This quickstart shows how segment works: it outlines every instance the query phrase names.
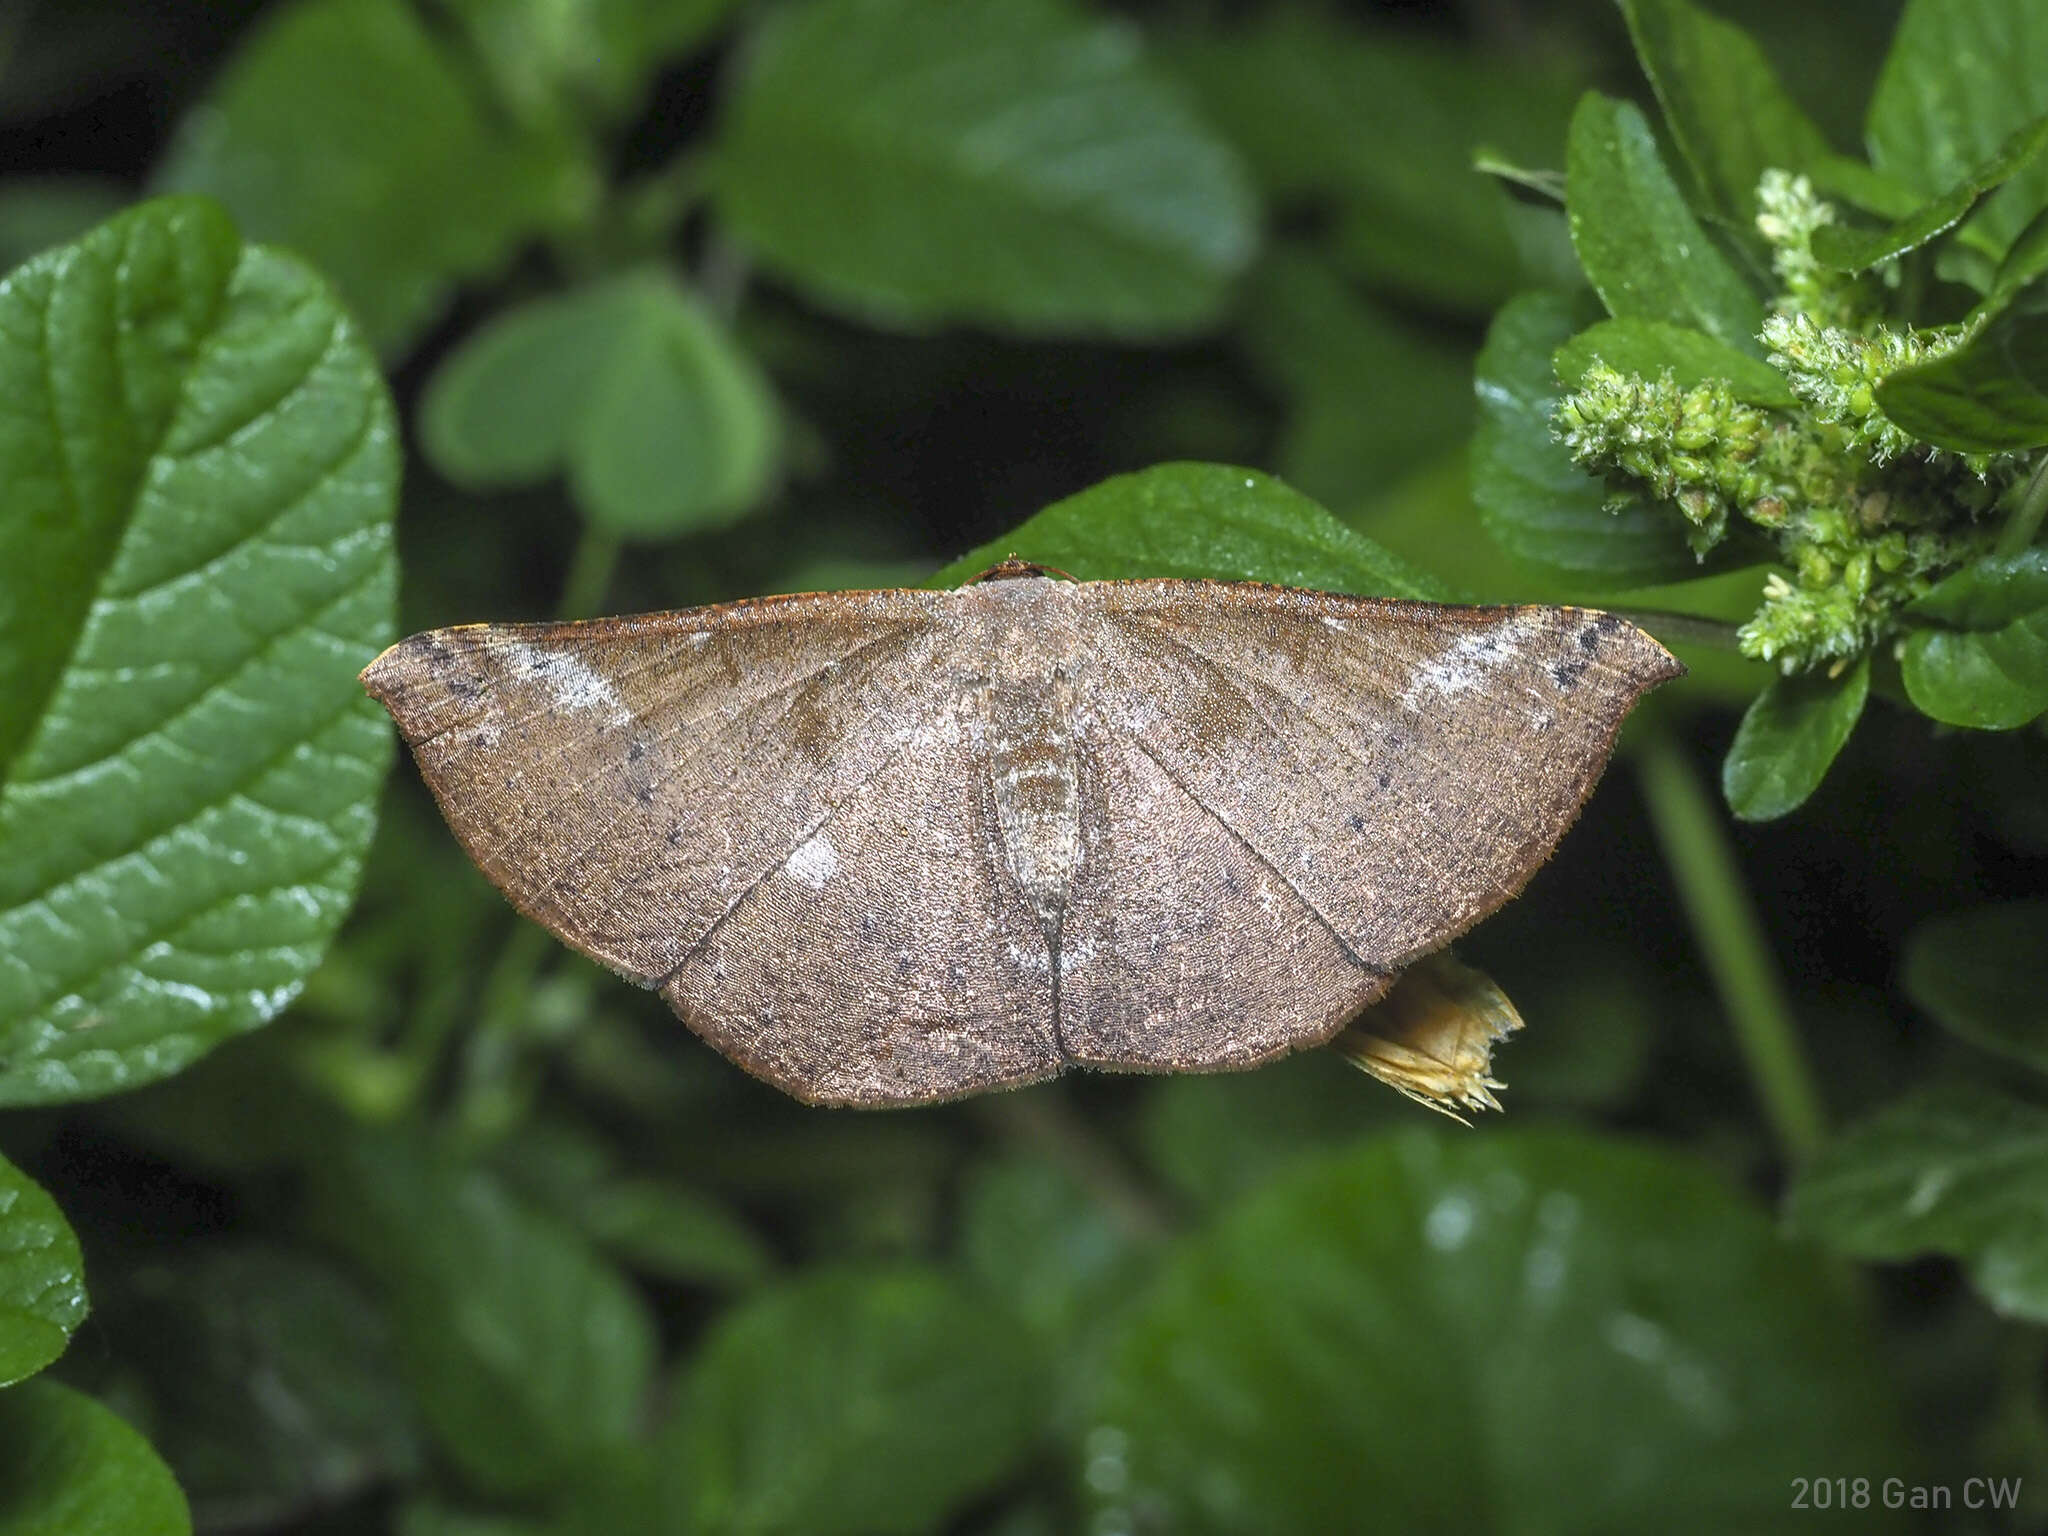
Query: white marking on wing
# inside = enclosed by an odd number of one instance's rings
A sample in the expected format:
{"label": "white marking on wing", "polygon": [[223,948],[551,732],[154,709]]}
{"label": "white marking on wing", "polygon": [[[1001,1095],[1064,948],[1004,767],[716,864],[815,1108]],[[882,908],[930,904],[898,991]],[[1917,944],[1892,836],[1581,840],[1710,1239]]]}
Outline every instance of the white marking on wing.
{"label": "white marking on wing", "polygon": [[1492,629],[1461,636],[1441,655],[1424,662],[1413,671],[1401,702],[1412,709],[1421,707],[1432,698],[1447,698],[1485,686],[1489,673],[1513,660],[1512,636]]}
{"label": "white marking on wing", "polygon": [[545,688],[559,708],[576,712],[603,711],[611,724],[624,724],[632,718],[611,683],[576,657],[515,640],[504,647],[514,671]]}
{"label": "white marking on wing", "polygon": [[815,834],[792,853],[786,863],[786,867],[791,876],[814,889],[820,889],[839,872],[840,864],[836,851],[826,835],[822,831]]}

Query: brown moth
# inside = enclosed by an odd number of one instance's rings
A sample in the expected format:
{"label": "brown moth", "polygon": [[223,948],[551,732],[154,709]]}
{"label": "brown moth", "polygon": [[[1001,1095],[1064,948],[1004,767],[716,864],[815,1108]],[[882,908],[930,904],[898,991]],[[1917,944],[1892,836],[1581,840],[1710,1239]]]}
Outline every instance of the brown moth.
{"label": "brown moth", "polygon": [[1332,1038],[1411,962],[1438,949],[1511,897],[1552,850],[1603,769],[1620,721],[1645,690],[1683,670],[1656,641],[1614,616],[1566,607],[1449,607],[1199,579],[1080,582],[1010,560],[960,589],[813,593],[590,622],[463,626],[417,634],[380,655],[362,679],[396,719],[449,823],[477,864],[519,909],[578,950],[665,998],[692,1029],[747,1070],[810,1103],[912,1105],[1049,1078],[1070,1064],[1145,1071],[1238,1069]]}

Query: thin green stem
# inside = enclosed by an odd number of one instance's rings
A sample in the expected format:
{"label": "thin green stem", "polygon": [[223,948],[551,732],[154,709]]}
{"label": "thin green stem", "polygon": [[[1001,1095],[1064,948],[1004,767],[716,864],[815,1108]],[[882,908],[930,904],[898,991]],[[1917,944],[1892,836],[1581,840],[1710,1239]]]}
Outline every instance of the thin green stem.
{"label": "thin green stem", "polygon": [[572,557],[557,608],[557,617],[565,619],[586,618],[601,613],[622,551],[622,542],[617,535],[596,529],[586,524]]}
{"label": "thin green stem", "polygon": [[1694,644],[1732,652],[1739,650],[1739,626],[1731,622],[1695,615],[1659,610],[1648,610],[1617,607],[1613,611],[1661,641]]}
{"label": "thin green stem", "polygon": [[1696,769],[1667,732],[1646,732],[1636,758],[1641,788],[1666,861],[1763,1108],[1785,1157],[1801,1162],[1816,1150],[1826,1131],[1821,1098],[1766,937],[1740,873],[1723,818]]}
{"label": "thin green stem", "polygon": [[2032,545],[2039,531],[2044,515],[2048,513],[2048,453],[2043,453],[2036,464],[2017,505],[2001,530],[1996,545],[1996,553],[2005,556],[2017,555]]}

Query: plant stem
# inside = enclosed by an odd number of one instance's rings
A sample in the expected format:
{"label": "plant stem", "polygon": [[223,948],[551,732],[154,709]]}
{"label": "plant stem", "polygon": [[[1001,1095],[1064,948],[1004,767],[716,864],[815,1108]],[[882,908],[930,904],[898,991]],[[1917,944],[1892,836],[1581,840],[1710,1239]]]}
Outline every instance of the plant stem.
{"label": "plant stem", "polygon": [[1762,927],[1741,876],[1722,817],[1695,768],[1666,731],[1645,733],[1636,760],[1642,791],[1666,861],[1767,1118],[1784,1155],[1792,1162],[1802,1162],[1817,1148],[1825,1133],[1822,1102]]}
{"label": "plant stem", "polygon": [[593,528],[586,524],[573,554],[557,607],[557,617],[564,619],[586,618],[601,612],[621,553],[622,543],[618,536]]}
{"label": "plant stem", "polygon": [[2018,504],[2003,526],[1996,544],[1996,553],[2003,556],[2017,555],[2032,546],[2048,507],[2048,453],[2043,453],[2036,464]]}
{"label": "plant stem", "polygon": [[1697,615],[1666,611],[1617,607],[1611,611],[1649,633],[1660,641],[1695,644],[1733,652],[1739,650],[1739,626],[1731,622]]}

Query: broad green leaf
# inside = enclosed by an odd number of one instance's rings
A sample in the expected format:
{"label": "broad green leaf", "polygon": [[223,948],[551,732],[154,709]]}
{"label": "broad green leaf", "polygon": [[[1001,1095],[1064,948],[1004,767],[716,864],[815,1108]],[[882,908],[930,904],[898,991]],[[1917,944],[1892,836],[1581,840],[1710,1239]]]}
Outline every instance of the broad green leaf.
{"label": "broad green leaf", "polygon": [[1999,1312],[2048,1323],[2048,1219],[2038,1195],[2048,1177],[2048,1111],[1982,1087],[1948,1086],[1916,1092],[1839,1135],[1802,1172],[1789,1195],[1788,1216],[1795,1229],[1868,1260],[1904,1260],[1930,1251],[1952,1255],[1965,1263],[1977,1287]]}
{"label": "broad green leaf", "polygon": [[1123,1301],[1144,1254],[1158,1213],[1114,1206],[1050,1162],[1014,1157],[976,1169],[962,1193],[960,1248],[965,1267],[990,1295],[1007,1300],[1017,1317],[1040,1334],[1049,1347],[1066,1352],[1071,1341]]}
{"label": "broad green leaf", "polygon": [[1862,230],[1840,225],[1825,225],[1813,235],[1812,250],[1817,261],[1842,271],[1859,272],[1925,244],[1964,219],[1991,192],[2032,167],[2048,145],[2048,115],[2016,131],[1989,161],[1976,169],[1953,188],[1881,230]]}
{"label": "broad green leaf", "polygon": [[1046,508],[1001,537],[958,559],[930,579],[933,586],[957,585],[1011,555],[1058,568],[1079,579],[1178,577],[1263,581],[1294,587],[1375,596],[1442,598],[1446,595],[1430,578],[1337,521],[1321,506],[1272,477],[1250,469],[1202,463],[1172,463],[1112,478]]}
{"label": "broad green leaf", "polygon": [[775,473],[779,435],[775,398],[760,370],[693,299],[659,274],[634,274],[508,310],[467,340],[431,379],[422,407],[422,443],[438,469],[460,483],[477,487],[530,484],[566,467],[578,505],[593,522],[620,534],[659,539],[730,521],[760,503]]}
{"label": "broad green leaf", "polygon": [[1921,440],[1959,452],[2017,451],[2048,444],[2048,302],[2028,302],[1998,313],[1963,346],[1928,362],[1893,372],[1879,383],[1876,394],[1879,406],[1894,423]]}
{"label": "broad green leaf", "polygon": [[671,1515],[663,1502],[658,1476],[642,1446],[636,1445],[605,1453],[586,1462],[577,1481],[548,1502],[547,1514],[522,1515],[460,1508],[431,1498],[416,1498],[399,1511],[395,1536],[703,1536]]}
{"label": "broad green leaf", "polygon": [[[1185,1243],[1137,1311],[1110,1365],[1086,1478],[1099,1522],[1196,1532],[1317,1533],[1373,1527],[1406,1532],[1800,1532],[1813,1516],[1789,1509],[1788,1480],[1824,1463],[1891,1465],[1906,1455],[1893,1393],[1841,1275],[1818,1255],[1782,1242],[1769,1217],[1698,1164],[1577,1132],[1493,1130],[1483,1137],[1421,1130],[1384,1135],[1276,1179]],[[1859,1516],[1859,1531],[1898,1528],[1880,1508]]]}
{"label": "broad green leaf", "polygon": [[1309,494],[1342,511],[1354,508],[1384,492],[1412,469],[1461,445],[1471,427],[1470,353],[1415,330],[1354,289],[1322,260],[1297,247],[1275,251],[1255,271],[1246,291],[1239,335],[1254,365],[1277,385],[1289,403],[1279,451],[1279,471]]}
{"label": "broad green leaf", "polygon": [[1553,353],[1580,329],[1585,320],[1571,300],[1545,292],[1519,296],[1497,315],[1476,367],[1480,422],[1472,447],[1472,494],[1487,534],[1518,559],[1574,573],[1590,584],[1620,587],[1681,580],[1706,573],[1685,543],[1683,519],[1676,510],[1633,502],[1611,511],[1603,482],[1579,469],[1553,436],[1552,417],[1561,391],[1553,367]]}
{"label": "broad green leaf", "polygon": [[446,10],[463,25],[468,40],[488,70],[495,104],[507,106],[522,123],[541,128],[573,123],[590,114],[612,123],[638,110],[650,79],[662,63],[704,41],[736,10],[739,0],[450,0]]}
{"label": "broad green leaf", "polygon": [[377,368],[327,287],[295,257],[243,243],[212,204],[177,198],[146,204],[15,272],[0,288],[0,469],[10,488],[0,528],[0,1104],[50,1102],[116,1091],[172,1073],[224,1039],[263,1024],[296,994],[352,899],[389,753],[388,728],[354,676],[392,636],[391,518],[398,476],[397,432]]}
{"label": "broad green leaf", "polygon": [[333,279],[380,350],[395,354],[436,317],[458,282],[491,274],[527,239],[584,218],[597,192],[596,169],[567,137],[522,130],[477,94],[475,77],[438,41],[418,8],[404,0],[292,0],[262,17],[205,100],[189,116],[156,180],[161,190],[208,193],[224,201],[252,237],[276,240],[308,255]]}
{"label": "broad green leaf", "polygon": [[1613,317],[1667,322],[1699,330],[1736,349],[1761,357],[1762,301],[1710,241],[1666,169],[1647,121],[1635,106],[1588,91],[1572,118],[1567,160],[1568,208],[1573,243],[1589,278]]}
{"label": "broad green leaf", "polygon": [[570,485],[581,511],[597,526],[633,538],[665,538],[731,522],[762,502],[776,471],[779,433],[774,395],[757,366],[696,303],[664,286],[649,295],[631,332],[619,338],[576,417],[569,457]]}
{"label": "broad green leaf", "polygon": [[654,1358],[653,1326],[641,1297],[575,1231],[515,1199],[489,1172],[459,1159],[423,1134],[393,1130],[345,1143],[321,1169],[315,1224],[320,1234],[355,1258],[388,1294],[400,1354],[428,1424],[448,1459],[483,1492],[510,1495],[542,1491],[561,1484],[587,1457],[626,1441],[639,1426]]}
{"label": "broad green leaf", "polygon": [[1241,149],[1275,202],[1334,214],[1333,243],[1339,261],[1373,283],[1434,305],[1480,312],[1503,301],[1526,281],[1503,203],[1492,186],[1471,170],[1473,152],[1484,143],[1497,155],[1533,162],[1554,153],[1578,83],[1561,71],[1523,58],[1491,57],[1410,31],[1355,26],[1299,8],[1266,7],[1250,25],[1190,36],[1171,55],[1209,113]]}
{"label": "broad green leaf", "polygon": [[1964,630],[1993,631],[2048,606],[2048,550],[2032,548],[2013,555],[1987,554],[1950,575],[1908,606],[1905,612],[1925,621]]}
{"label": "broad green leaf", "polygon": [[1596,359],[1617,370],[1655,380],[1668,370],[1681,388],[1690,388],[1713,379],[1726,380],[1736,397],[1751,404],[1790,410],[1798,403],[1783,375],[1769,364],[1697,330],[1664,322],[1635,319],[1607,319],[1587,328],[1558,349],[1554,360],[1556,375],[1567,388],[1575,388]]}
{"label": "broad green leaf", "polygon": [[1902,981],[1915,1003],[1949,1030],[1972,1043],[2048,1072],[2048,902],[2016,902],[1948,914],[1925,923],[1912,935],[1903,958]]}
{"label": "broad green leaf", "polygon": [[780,1536],[905,1536],[939,1527],[948,1514],[1013,1471],[1037,1435],[1043,1390],[1039,1361],[1023,1330],[939,1270],[826,1271],[751,1300],[721,1319],[697,1352],[683,1383],[666,1448],[680,1498],[698,1532]]}
{"label": "broad green leaf", "polygon": [[330,1261],[281,1247],[208,1241],[135,1263],[103,1287],[96,1321],[124,1368],[124,1384],[141,1387],[155,1446],[176,1473],[202,1524],[269,1525],[314,1505],[331,1505],[418,1470],[418,1429],[385,1318]]}
{"label": "broad green leaf", "polygon": [[1916,630],[1907,636],[1901,660],[1903,680],[1910,701],[1927,716],[1946,724],[1994,730],[2012,729],[2027,724],[2048,709],[2048,610],[2041,610],[1996,629],[1985,631]]}
{"label": "broad green leaf", "polygon": [[1731,809],[1741,820],[1768,821],[1797,809],[1815,791],[1860,718],[1869,688],[1869,659],[1862,657],[1836,677],[1820,670],[1800,675],[1775,677],[1746,711],[1722,767],[1722,790]]}
{"label": "broad green leaf", "polygon": [[60,1356],[88,1310],[81,1254],[77,1240],[53,1200],[38,1185],[0,1157],[0,1388],[35,1374]]}
{"label": "broad green leaf", "polygon": [[[2035,0],[1908,0],[1872,98],[1866,129],[1871,159],[1878,171],[1932,199],[1952,191],[1992,158],[2011,135],[2048,112],[2048,11]],[[2048,163],[2037,162],[1993,196],[1964,233],[1994,257],[2003,254],[2015,236],[2048,201]]]}
{"label": "broad green leaf", "polygon": [[92,1398],[48,1379],[0,1392],[0,1536],[190,1536],[192,1525],[186,1503],[171,1474],[136,1431]]}
{"label": "broad green leaf", "polygon": [[970,321],[1033,334],[1099,333],[1139,336],[1183,331],[1210,323],[1256,246],[1255,203],[1234,153],[1199,122],[1142,58],[1134,33],[1057,0],[822,0],[772,16],[749,46],[711,169],[720,214],[769,266],[814,298],[873,321],[911,328]]}
{"label": "broad green leaf", "polygon": [[1755,41],[1743,29],[1686,0],[1621,0],[1638,59],[1651,82],[1676,145],[1690,169],[1705,204],[1747,237],[1754,229],[1756,188],[1766,168],[1809,171],[1833,158],[1824,134],[1787,94]]}
{"label": "broad green leaf", "polygon": [[479,488],[533,484],[560,471],[566,461],[579,419],[607,362],[651,302],[652,282],[637,277],[606,282],[507,308],[465,338],[436,370],[423,393],[420,410],[420,445],[436,469],[461,486]]}
{"label": "broad green leaf", "polygon": [[583,1230],[617,1261],[648,1275],[675,1282],[738,1288],[758,1283],[774,1271],[774,1258],[761,1237],[723,1206],[689,1188],[654,1178],[615,1180],[593,1191],[589,1203],[578,1213]]}

